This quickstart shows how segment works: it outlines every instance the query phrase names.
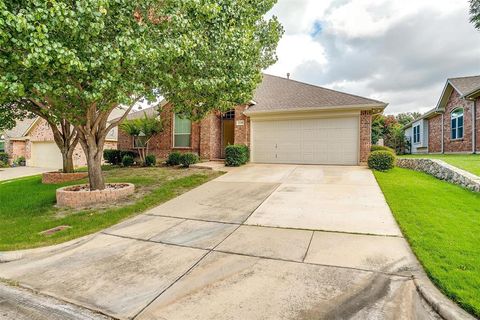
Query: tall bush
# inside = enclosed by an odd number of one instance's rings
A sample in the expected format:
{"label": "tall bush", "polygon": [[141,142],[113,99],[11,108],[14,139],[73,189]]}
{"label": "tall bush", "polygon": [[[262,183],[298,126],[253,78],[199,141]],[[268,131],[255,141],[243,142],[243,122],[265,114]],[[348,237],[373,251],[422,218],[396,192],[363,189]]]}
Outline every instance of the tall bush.
{"label": "tall bush", "polygon": [[237,166],[241,166],[249,161],[249,153],[250,155],[249,148],[245,145],[241,144],[237,144],[235,145],[228,145],[225,149],[225,165],[233,167]]}

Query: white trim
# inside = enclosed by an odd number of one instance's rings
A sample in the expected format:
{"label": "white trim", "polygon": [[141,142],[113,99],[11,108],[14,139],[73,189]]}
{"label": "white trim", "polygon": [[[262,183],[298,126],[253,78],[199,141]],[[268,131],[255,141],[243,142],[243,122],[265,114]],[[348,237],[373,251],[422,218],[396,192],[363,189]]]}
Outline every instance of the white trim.
{"label": "white trim", "polygon": [[337,110],[363,110],[382,109],[378,111],[381,111],[386,108],[387,104],[367,104],[363,105],[356,105],[334,106],[321,107],[309,108],[302,108],[280,109],[269,110],[255,111],[251,111],[247,110],[243,113],[248,116],[253,116],[262,114],[281,113],[307,112],[317,112]]}

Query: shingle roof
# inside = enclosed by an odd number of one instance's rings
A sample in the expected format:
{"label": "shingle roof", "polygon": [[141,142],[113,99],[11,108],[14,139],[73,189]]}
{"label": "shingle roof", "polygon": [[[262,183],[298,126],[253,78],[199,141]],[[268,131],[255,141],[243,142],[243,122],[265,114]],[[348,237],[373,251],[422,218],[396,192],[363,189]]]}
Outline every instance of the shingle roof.
{"label": "shingle roof", "polygon": [[254,98],[255,104],[249,108],[249,112],[282,111],[286,111],[298,109],[318,109],[332,107],[365,106],[370,106],[380,108],[384,108],[387,104],[383,102],[337,91],[280,77],[264,74],[263,80],[255,92]]}
{"label": "shingle roof", "polygon": [[474,91],[477,89],[480,89],[480,76],[470,76],[468,77],[450,78],[449,81],[461,95],[465,95]]}
{"label": "shingle roof", "polygon": [[35,121],[37,117],[33,118],[26,118],[22,120],[18,120],[15,127],[10,130],[6,130],[5,132],[5,136],[11,138],[19,138],[24,136],[26,132],[31,126]]}
{"label": "shingle roof", "polygon": [[147,116],[148,117],[154,117],[158,115],[158,110],[157,112],[158,106],[153,106],[151,107],[150,107],[133,112],[130,113],[126,118],[127,120],[131,120],[141,118],[143,118],[145,113]]}

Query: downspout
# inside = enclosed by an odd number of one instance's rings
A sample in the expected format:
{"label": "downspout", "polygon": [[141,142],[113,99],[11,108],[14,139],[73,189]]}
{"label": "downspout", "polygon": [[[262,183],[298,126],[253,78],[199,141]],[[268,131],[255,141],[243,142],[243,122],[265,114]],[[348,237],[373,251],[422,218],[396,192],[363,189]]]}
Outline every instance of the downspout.
{"label": "downspout", "polygon": [[476,114],[477,102],[476,98],[473,102],[472,115],[472,153],[475,154],[476,152]]}
{"label": "downspout", "polygon": [[441,132],[442,134],[441,133],[442,138],[441,145],[441,152],[443,155],[444,151],[444,113],[442,113],[441,118],[441,123],[442,121],[441,128]]}

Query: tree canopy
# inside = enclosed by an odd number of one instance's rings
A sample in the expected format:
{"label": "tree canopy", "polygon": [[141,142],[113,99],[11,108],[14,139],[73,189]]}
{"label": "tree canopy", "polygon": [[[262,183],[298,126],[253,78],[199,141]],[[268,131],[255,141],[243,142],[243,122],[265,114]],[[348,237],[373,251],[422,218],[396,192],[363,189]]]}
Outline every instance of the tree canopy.
{"label": "tree canopy", "polygon": [[276,60],[275,50],[283,29],[275,17],[266,20],[265,15],[272,7],[276,0],[81,0],[0,0],[0,105],[27,100],[42,112],[67,121],[74,126],[87,157],[91,189],[104,188],[100,166],[106,133],[123,119],[107,124],[109,114],[117,105],[133,106],[142,96],[153,101],[158,91],[174,105],[176,111],[192,119],[199,119],[213,109],[226,110],[237,104],[248,103],[261,79],[261,71]]}
{"label": "tree canopy", "polygon": [[99,109],[108,109],[117,104],[131,105],[141,97],[152,98],[156,88],[184,114],[193,118],[199,118],[212,109],[228,109],[233,105],[248,102],[254,89],[261,79],[261,70],[274,62],[276,45],[281,35],[281,26],[275,18],[267,20],[262,17],[275,4],[274,0],[251,1],[211,0],[99,0],[55,1],[33,0],[11,1],[0,0],[0,91],[0,102],[11,101],[26,97],[54,105],[54,112],[74,122],[84,122],[90,106],[95,103]]}
{"label": "tree canopy", "polygon": [[480,0],[470,0],[470,14],[471,16],[470,21],[474,24],[475,28],[479,29],[480,31]]}

